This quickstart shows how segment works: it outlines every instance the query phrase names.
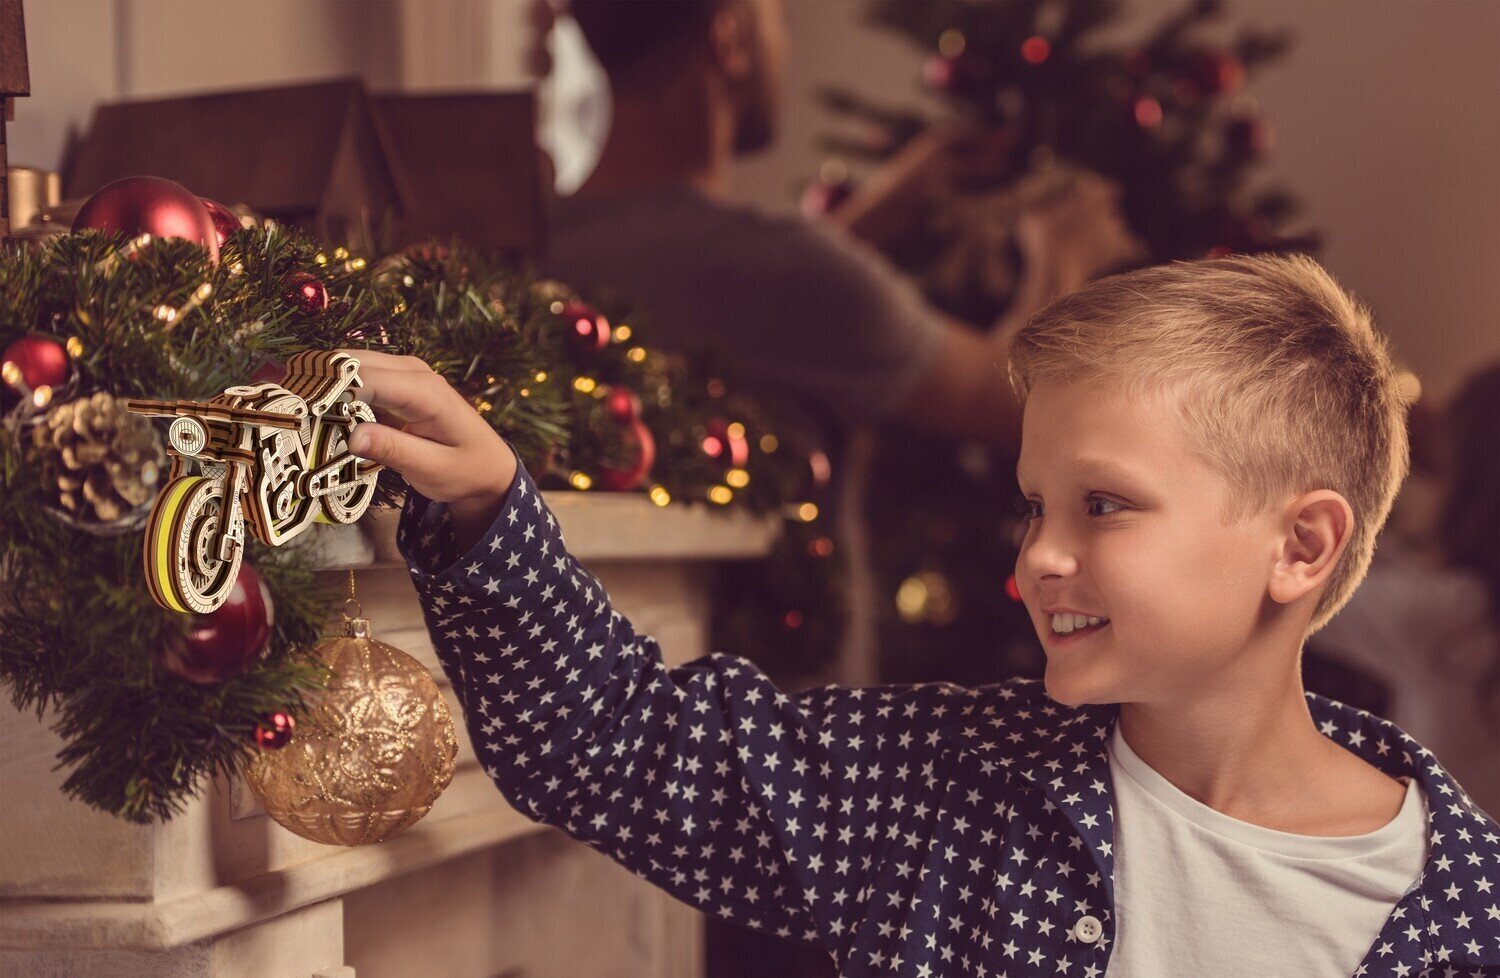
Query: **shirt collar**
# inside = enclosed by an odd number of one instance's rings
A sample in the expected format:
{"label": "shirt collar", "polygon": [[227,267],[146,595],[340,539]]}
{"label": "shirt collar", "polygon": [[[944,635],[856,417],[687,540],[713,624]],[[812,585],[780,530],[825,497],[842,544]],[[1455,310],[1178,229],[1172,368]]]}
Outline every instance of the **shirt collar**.
{"label": "shirt collar", "polygon": [[[1500,966],[1500,944],[1482,942],[1486,927],[1500,921],[1491,912],[1500,902],[1500,831],[1427,750],[1392,722],[1319,695],[1307,693],[1310,712],[1321,733],[1393,777],[1412,777],[1425,794],[1430,852],[1418,884],[1401,902],[1420,931],[1431,960],[1475,966]],[[1044,808],[1062,812],[1082,839],[1103,880],[1108,898],[1113,905],[1113,787],[1106,749],[1119,715],[1117,705],[1064,706],[1048,699],[1039,681],[999,687],[1001,699],[1011,701],[986,719],[956,723],[949,731],[952,740],[985,759],[985,770],[999,773],[1023,788],[1033,788],[1045,794]]]}

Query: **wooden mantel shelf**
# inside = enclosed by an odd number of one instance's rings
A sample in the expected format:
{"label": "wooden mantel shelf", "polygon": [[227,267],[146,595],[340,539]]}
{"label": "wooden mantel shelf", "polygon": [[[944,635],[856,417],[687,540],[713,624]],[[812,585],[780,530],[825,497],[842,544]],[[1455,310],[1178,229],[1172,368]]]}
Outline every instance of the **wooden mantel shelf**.
{"label": "wooden mantel shelf", "polygon": [[[443,873],[438,885],[489,885],[475,866],[504,856],[508,844],[558,831],[532,822],[509,806],[478,765],[461,722],[459,763],[453,781],[423,821],[385,843],[353,849],[325,846],[297,837],[268,819],[241,785],[218,780],[168,823],[140,826],[103,815],[60,793],[64,771],[51,771],[61,741],[35,715],[0,706],[0,782],[6,785],[7,804],[0,806],[0,973],[33,976],[67,975],[77,953],[121,954],[141,964],[120,964],[111,975],[165,974],[164,966],[184,967],[188,954],[235,940],[235,950],[212,959],[241,959],[258,934],[283,957],[297,927],[310,934],[307,969],[288,973],[303,978],[335,965],[356,964],[359,978],[382,978],[376,960],[355,960],[360,947],[395,939],[375,911],[382,885],[397,878]],[[656,506],[640,495],[560,491],[544,493],[572,552],[600,578],[615,605],[660,641],[671,665],[707,652],[708,562],[751,558],[768,553],[780,529],[780,519],[700,506]],[[462,715],[434,655],[394,534],[400,512],[377,509],[353,527],[318,526],[306,544],[311,557],[331,575],[355,568],[360,599],[378,638],[402,648],[432,669],[457,721]],[[640,971],[695,976],[695,913],[611,865],[587,885],[626,907],[637,925],[645,912],[660,925],[656,941],[634,938],[643,955]],[[543,952],[527,952],[528,936],[517,932],[511,962],[485,960],[488,975],[516,965],[548,972]],[[241,978],[238,966],[214,964],[201,973],[211,978]],[[414,918],[410,940],[422,940],[428,925]],[[353,916],[349,899],[360,894],[357,905],[369,920]],[[578,845],[599,866],[608,861]],[[276,978],[261,963],[258,978]],[[343,921],[329,936],[330,918]],[[341,960],[329,961],[333,941]],[[486,922],[503,931],[504,921]]]}

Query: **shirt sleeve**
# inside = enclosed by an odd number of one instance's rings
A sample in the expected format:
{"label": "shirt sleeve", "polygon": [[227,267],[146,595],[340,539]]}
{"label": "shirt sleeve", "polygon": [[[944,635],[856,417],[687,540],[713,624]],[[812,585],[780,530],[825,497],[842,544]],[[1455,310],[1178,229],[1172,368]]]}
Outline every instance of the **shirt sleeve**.
{"label": "shirt sleeve", "polygon": [[763,374],[767,380],[795,386],[816,395],[849,423],[887,417],[899,408],[939,355],[944,335],[936,312],[925,301],[913,283],[872,247],[837,230],[815,222],[757,215],[747,219],[747,229],[725,262],[708,270],[717,294],[738,296],[727,342],[742,370]]}
{"label": "shirt sleeve", "polygon": [[[940,354],[944,333],[940,320],[916,287],[878,251],[849,235],[820,223],[675,195],[656,194],[603,202],[575,202],[557,215],[547,272],[575,285],[614,289],[638,302],[655,341],[670,349],[706,348],[724,359],[739,379],[763,389],[811,397],[849,424],[874,420],[897,410]],[[621,246],[617,228],[631,228],[630,245]]]}
{"label": "shirt sleeve", "polygon": [[447,507],[410,490],[397,532],[441,665],[452,681],[474,749],[489,776],[512,805],[531,819],[555,825],[687,903],[737,923],[821,946],[836,955],[869,902],[885,898],[870,891],[872,869],[888,859],[906,859],[927,845],[932,792],[945,771],[939,726],[973,710],[977,691],[943,683],[862,688],[818,687],[791,696],[781,692],[748,660],[716,652],[668,669],[655,639],[641,634],[613,607],[602,584],[566,551],[561,530],[523,466],[494,524],[468,552],[454,559]]}

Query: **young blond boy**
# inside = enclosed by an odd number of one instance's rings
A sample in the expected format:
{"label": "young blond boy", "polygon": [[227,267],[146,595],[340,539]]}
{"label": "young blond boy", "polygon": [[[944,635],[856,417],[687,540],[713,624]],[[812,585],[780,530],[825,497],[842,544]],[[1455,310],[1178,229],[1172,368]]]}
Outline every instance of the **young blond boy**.
{"label": "young blond boy", "polygon": [[1240,257],[1161,266],[1101,280],[1045,309],[1015,337],[1009,375],[1025,406],[1018,477],[1030,523],[1016,577],[1047,654],[1045,684],[1022,680],[967,689],[945,683],[780,693],[749,660],[716,653],[668,670],[655,643],[612,608],[600,583],[568,554],[554,518],[512,450],[421,361],[359,352],[371,400],[405,426],[360,425],[354,450],[400,471],[411,487],[399,534],[439,657],[461,700],[473,746],[499,789],[522,813],[560,827],[698,909],[825,947],[845,976],[1363,976],[1494,973],[1500,963],[1500,831],[1424,749],[1390,723],[1302,690],[1299,650],[1357,587],[1408,466],[1405,409],[1386,347],[1365,311],[1310,258]]}

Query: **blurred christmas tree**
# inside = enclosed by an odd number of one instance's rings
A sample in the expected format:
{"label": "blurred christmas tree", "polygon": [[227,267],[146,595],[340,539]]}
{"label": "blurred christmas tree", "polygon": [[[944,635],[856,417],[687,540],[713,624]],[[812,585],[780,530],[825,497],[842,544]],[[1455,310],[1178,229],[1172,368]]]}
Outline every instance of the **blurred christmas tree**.
{"label": "blurred christmas tree", "polygon": [[[1280,57],[1289,43],[1285,34],[1240,27],[1226,42],[1221,3],[1205,0],[1185,5],[1131,42],[1126,5],[1118,0],[873,0],[868,11],[873,24],[898,32],[929,52],[921,82],[941,97],[944,117],[1006,130],[1014,147],[1008,167],[964,182],[887,251],[895,263],[916,278],[933,304],[970,323],[988,325],[1007,309],[1022,260],[1009,231],[1024,200],[1018,189],[1050,170],[1079,165],[1110,177],[1123,188],[1121,207],[1132,230],[1149,244],[1151,263],[1229,253],[1314,250],[1317,240],[1283,231],[1297,211],[1293,195],[1272,185],[1249,186],[1255,169],[1271,148],[1274,133],[1245,85],[1261,68]],[[883,680],[941,679],[972,683],[1042,671],[1042,652],[1010,580],[1024,527],[1013,509],[1015,459],[981,446],[915,435],[892,426],[881,432],[881,450],[866,506],[884,609],[880,629]],[[839,207],[860,170],[886,159],[938,118],[924,112],[882,107],[845,90],[828,90],[822,98],[848,124],[823,141],[831,163],[803,195],[804,209],[813,214]]]}

